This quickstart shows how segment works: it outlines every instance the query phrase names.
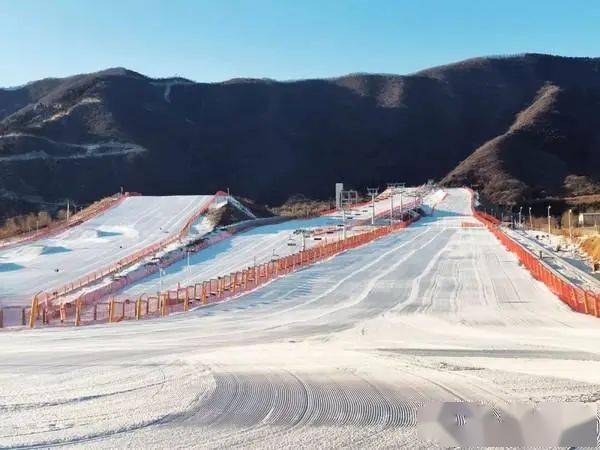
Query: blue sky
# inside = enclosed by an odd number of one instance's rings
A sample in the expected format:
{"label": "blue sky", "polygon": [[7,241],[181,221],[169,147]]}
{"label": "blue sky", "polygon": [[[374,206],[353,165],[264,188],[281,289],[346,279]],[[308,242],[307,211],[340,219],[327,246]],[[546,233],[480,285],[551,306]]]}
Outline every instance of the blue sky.
{"label": "blue sky", "polygon": [[219,81],[235,77],[266,77],[285,80],[290,79],[337,76],[352,72],[409,73],[432,66],[481,55],[537,52],[576,56],[600,56],[600,1],[508,0],[495,1],[433,0],[320,0],[216,0],[212,1],[196,0],[0,0],[0,86],[13,86],[48,76],[63,76],[121,66],[155,77],[179,75],[198,81]]}

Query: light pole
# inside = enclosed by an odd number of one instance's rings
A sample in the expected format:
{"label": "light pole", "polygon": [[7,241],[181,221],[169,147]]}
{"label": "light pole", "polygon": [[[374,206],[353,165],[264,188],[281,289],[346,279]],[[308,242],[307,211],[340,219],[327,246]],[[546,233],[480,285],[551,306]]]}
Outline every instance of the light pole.
{"label": "light pole", "polygon": [[190,271],[190,251],[188,250],[186,251],[187,255],[187,270]]}
{"label": "light pole", "polygon": [[519,228],[522,228],[522,208],[524,207],[520,206],[519,211]]}
{"label": "light pole", "polygon": [[547,213],[548,229],[548,234],[550,238],[551,230],[551,218],[550,213],[551,205],[548,205],[547,209]]}
{"label": "light pole", "polygon": [[533,207],[529,206],[529,217],[530,227],[531,231],[533,229],[532,220],[532,208]]}
{"label": "light pole", "polygon": [[394,190],[392,187],[390,198],[390,226],[393,226],[393,212],[394,206],[393,202]]}
{"label": "light pole", "polygon": [[[345,206],[342,202],[342,209],[343,227],[343,239],[346,239],[346,217],[345,210]],[[303,235],[304,237],[304,234]]]}
{"label": "light pole", "polygon": [[378,193],[378,188],[367,188],[368,192],[371,196],[372,202],[371,208],[372,208],[371,220],[371,224],[374,225],[375,217],[375,198]]}
{"label": "light pole", "polygon": [[[390,226],[394,225],[393,224],[393,209],[394,211],[393,201],[394,193],[395,195],[397,189],[404,186],[404,183],[388,183],[388,190],[389,188],[391,192],[390,199],[391,204],[390,215]],[[402,196],[401,201],[400,205],[402,210]]]}
{"label": "light pole", "polygon": [[403,212],[403,189],[401,189],[400,192],[400,206],[401,220],[402,222],[404,217]]}
{"label": "light pole", "polygon": [[571,221],[571,217],[572,209],[569,209],[568,212],[568,219],[569,233],[569,237],[571,241],[572,239],[572,234]]}

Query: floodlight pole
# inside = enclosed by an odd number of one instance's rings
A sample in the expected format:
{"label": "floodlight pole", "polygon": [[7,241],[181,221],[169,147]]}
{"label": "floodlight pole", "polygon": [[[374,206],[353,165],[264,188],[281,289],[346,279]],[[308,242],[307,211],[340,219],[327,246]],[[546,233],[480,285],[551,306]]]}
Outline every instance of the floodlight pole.
{"label": "floodlight pole", "polygon": [[547,215],[548,227],[548,232],[550,238],[551,230],[551,218],[550,213],[551,205],[548,205],[547,210],[548,211]]}
{"label": "floodlight pole", "polygon": [[374,225],[375,219],[375,194],[373,193],[371,194],[372,198],[372,205],[371,224]]}
{"label": "floodlight pole", "polygon": [[374,225],[375,219],[375,198],[378,192],[378,188],[368,188],[368,192],[371,196],[372,202],[371,207],[372,211],[371,218],[371,224]]}
{"label": "floodlight pole", "polygon": [[401,220],[402,222],[404,218],[403,209],[403,191],[401,188],[400,193],[400,208],[401,216]]}
{"label": "floodlight pole", "polygon": [[522,208],[524,207],[520,206],[519,211],[519,216],[518,214],[519,220],[519,228],[522,228]]}
{"label": "floodlight pole", "polygon": [[345,205],[343,201],[341,206],[342,208],[343,227],[343,238],[345,241],[346,237],[346,220]]}
{"label": "floodlight pole", "polygon": [[529,206],[529,215],[530,229],[533,230],[532,219],[532,208],[533,207]]}
{"label": "floodlight pole", "polygon": [[392,187],[390,198],[390,203],[391,207],[390,208],[390,227],[393,226],[393,212],[394,206],[393,202],[394,190]]}

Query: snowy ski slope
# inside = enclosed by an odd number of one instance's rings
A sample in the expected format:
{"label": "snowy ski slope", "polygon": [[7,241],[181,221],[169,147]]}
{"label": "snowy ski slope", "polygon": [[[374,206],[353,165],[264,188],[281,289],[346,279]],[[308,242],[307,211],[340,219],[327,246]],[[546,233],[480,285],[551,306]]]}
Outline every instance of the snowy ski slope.
{"label": "snowy ski slope", "polygon": [[64,329],[47,329],[16,333],[0,333],[2,360],[0,367],[0,447],[43,446],[67,443],[88,448],[208,448],[236,446],[261,448],[374,447],[432,447],[418,440],[415,423],[418,406],[428,400],[481,400],[502,404],[509,401],[597,401],[600,388],[600,320],[572,312],[542,284],[534,280],[485,228],[461,228],[462,221],[472,221],[468,191],[451,189],[432,217],[423,219],[407,229],[282,278],[242,298],[165,319]]}
{"label": "snowy ski slope", "polygon": [[[299,229],[310,229],[335,226],[340,221],[329,217],[322,217],[314,219],[298,220],[292,220],[282,223],[257,227],[230,237],[212,245],[198,253],[190,254],[188,267],[188,260],[184,259],[164,269],[162,275],[157,273],[149,276],[117,293],[119,297],[137,298],[140,294],[175,289],[179,283],[183,286],[189,285],[216,277],[257,264],[264,263],[275,257],[283,257],[301,250],[303,244],[301,236],[293,233]],[[333,235],[324,234],[322,239],[340,239],[342,231],[338,229]],[[306,237],[306,249],[316,243],[312,237]]]}
{"label": "snowy ski slope", "polygon": [[[300,250],[303,244],[302,236],[293,233],[298,229],[310,230],[327,228],[337,230],[331,234],[319,234],[317,238],[323,241],[342,239],[342,230],[338,225],[342,223],[340,214],[336,213],[312,219],[302,220],[293,220],[278,224],[258,227],[231,237],[190,256],[189,265],[186,258],[164,269],[162,274],[154,274],[122,290],[117,296],[125,298],[136,298],[142,294],[176,289],[178,284],[185,286],[200,282],[257,264],[266,262],[274,258],[284,257]],[[348,218],[352,217],[360,220],[371,217],[370,206],[363,208],[351,208]],[[390,200],[383,200],[375,204],[376,215],[390,210]],[[441,190],[436,190],[425,197],[425,203],[430,202],[436,203],[440,198]],[[305,239],[306,248],[310,248],[318,242],[312,236]],[[411,206],[413,199],[406,196],[405,209]],[[413,193],[416,188],[407,188],[407,193]],[[364,212],[365,208],[369,210],[368,214]],[[400,206],[397,202],[395,209]],[[395,201],[399,201],[398,195]]]}
{"label": "snowy ski slope", "polygon": [[53,289],[80,277],[107,266],[128,255],[177,234],[192,215],[211,201],[214,196],[169,196],[163,197],[143,196],[127,197],[124,201],[100,215],[75,227],[71,228],[56,236],[36,241],[0,251],[0,306],[25,306],[30,304],[33,296],[38,292]]}

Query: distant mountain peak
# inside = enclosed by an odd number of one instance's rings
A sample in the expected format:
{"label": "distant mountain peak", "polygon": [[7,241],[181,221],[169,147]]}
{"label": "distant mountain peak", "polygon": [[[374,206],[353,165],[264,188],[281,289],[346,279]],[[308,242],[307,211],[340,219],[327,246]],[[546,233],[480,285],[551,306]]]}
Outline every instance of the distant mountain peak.
{"label": "distant mountain peak", "polygon": [[[573,58],[534,54],[475,58],[406,75],[354,73],[335,78],[283,81],[242,77],[218,83],[199,83],[180,77],[154,78],[120,67],[63,78],[47,78],[13,90],[0,90],[0,192],[13,192],[19,198],[41,198],[51,202],[61,197],[86,202],[121,188],[152,194],[207,193],[228,187],[245,196],[273,205],[284,202],[291,194],[300,193],[312,198],[330,198],[334,182],[342,181],[358,188],[380,185],[396,180],[414,184],[436,177],[448,184],[478,183],[492,200],[508,203],[548,195],[569,195],[594,189],[600,174],[600,58]],[[108,151],[81,151],[90,148],[112,149]]]}

